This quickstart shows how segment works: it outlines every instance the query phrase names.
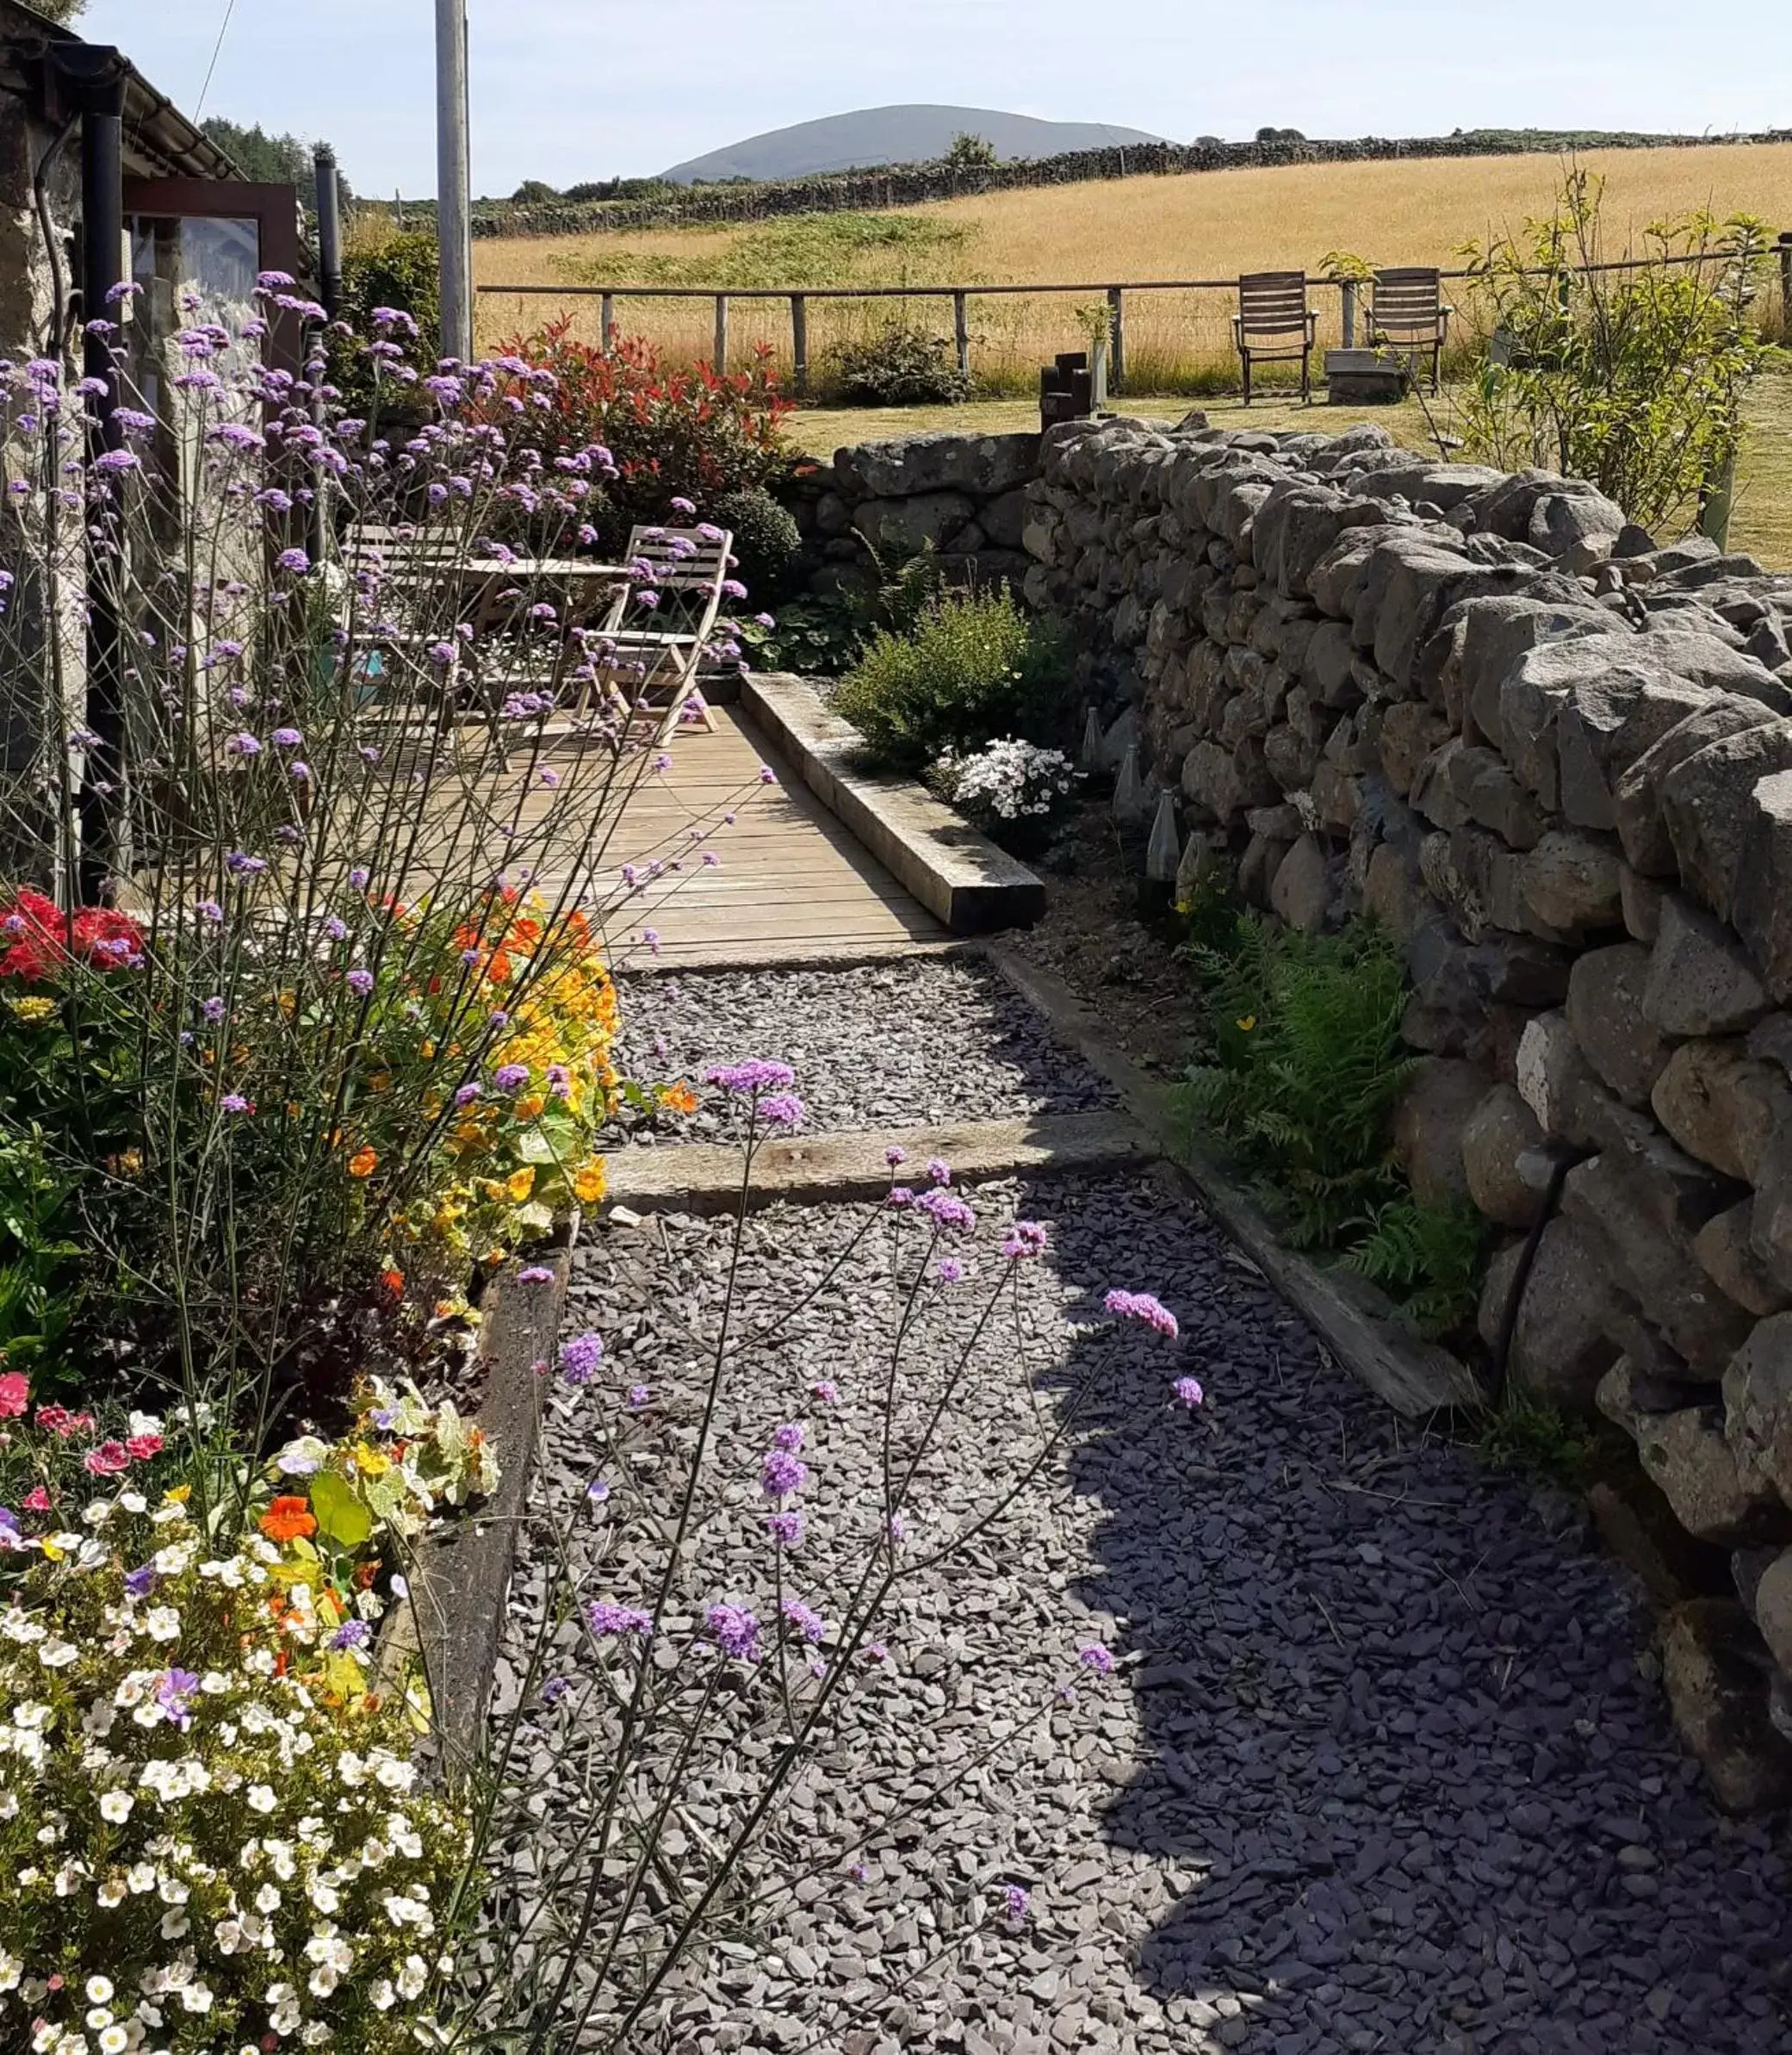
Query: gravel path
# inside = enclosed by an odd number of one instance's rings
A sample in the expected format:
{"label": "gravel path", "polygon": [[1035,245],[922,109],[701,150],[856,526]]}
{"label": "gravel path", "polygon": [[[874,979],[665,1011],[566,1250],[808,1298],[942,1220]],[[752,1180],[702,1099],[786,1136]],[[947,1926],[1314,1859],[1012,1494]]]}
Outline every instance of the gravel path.
{"label": "gravel path", "polygon": [[841,971],[665,975],[624,979],[617,1061],[626,1075],[660,1080],[684,1077],[700,1092],[700,1112],[681,1125],[678,1139],[736,1141],[745,1130],[739,1103],[700,1082],[706,1066],[746,1057],[778,1057],[796,1067],[810,1133],[1088,1111],[1117,1102],[1107,1081],[1054,1038],[1038,1014],[983,963],[938,957],[903,959]]}
{"label": "gravel path", "polygon": [[[1051,1253],[1026,1272],[1020,1313],[992,1324],[948,1442],[922,1469],[908,1552],[933,1547],[992,1494],[1080,1389],[1093,1394],[1035,1483],[961,1557],[900,1587],[880,1628],[889,1660],[856,1658],[841,1729],[774,1818],[760,1876],[813,1866],[794,1896],[743,1909],[720,1949],[670,1987],[643,2050],[822,2050],[828,2055],[1076,2055],[1076,2051],[1475,2051],[1698,2055],[1792,2047],[1792,1932],[1783,1835],[1717,1816],[1667,1725],[1638,1600],[1560,1503],[1413,1433],[1324,1361],[1300,1325],[1183,1199],[1150,1177],[995,1187],[971,1196],[990,1222],[1020,1211],[1050,1225]],[[758,1463],[778,1421],[806,1419],[809,1536],[793,1558],[804,1597],[830,1616],[878,1530],[879,1342],[893,1318],[881,1257],[809,1305],[800,1295],[865,1222],[866,1208],[773,1209],[749,1221],[735,1323],[789,1323],[725,1394],[715,1422],[722,1490],[697,1510],[688,1610],[726,1597],[774,1617]],[[704,1354],[725,1292],[729,1223],[672,1220],[599,1230],[575,1265],[572,1325],[601,1327],[609,1351],[598,1382],[555,1397],[545,1481],[576,1496],[596,1473],[616,1485],[573,1544],[581,1595],[634,1601],[658,1561],[653,1527],[694,1434]],[[578,1694],[525,1714],[525,1750],[542,1778],[526,1848],[543,1861],[586,1832],[580,1741],[601,1727]],[[767,1756],[752,1724],[691,1773],[692,1835],[716,1833]],[[970,1334],[996,1257],[983,1231],[972,1278],[932,1292],[917,1363]],[[1102,1323],[1099,1296],[1113,1282],[1156,1292],[1182,1320],[1181,1344]],[[513,1608],[518,1653],[544,1599],[546,1542],[528,1542]],[[1109,1642],[1122,1663],[1106,1680],[1076,1667],[1088,1641]],[[1200,1413],[1179,1412],[1169,1381],[1193,1373],[1208,1389]],[[1018,1927],[1001,1909],[1009,1883],[1032,1893]],[[912,1390],[896,1407],[898,1443],[925,1402]],[[818,1378],[840,1383],[835,1409],[806,1397]],[[638,1379],[654,1397],[631,1416],[621,1394]],[[588,1662],[566,1627],[555,1661]]]}

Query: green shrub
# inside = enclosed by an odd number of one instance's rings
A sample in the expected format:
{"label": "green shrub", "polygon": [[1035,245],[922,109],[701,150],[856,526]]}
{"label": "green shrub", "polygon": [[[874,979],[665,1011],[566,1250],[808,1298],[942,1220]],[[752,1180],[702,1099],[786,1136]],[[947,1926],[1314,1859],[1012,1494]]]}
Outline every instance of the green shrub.
{"label": "green shrub", "polygon": [[1760,336],[1758,307],[1770,256],[1766,227],[1752,215],[1719,220],[1704,210],[1647,227],[1640,250],[1625,249],[1629,269],[1594,270],[1606,259],[1601,219],[1603,182],[1576,168],[1566,173],[1553,214],[1528,222],[1523,245],[1505,235],[1466,251],[1490,305],[1492,334],[1462,396],[1466,455],[1508,470],[1538,465],[1590,480],[1644,527],[1677,527],[1733,461],[1742,439],[1746,388],[1773,355]]}
{"label": "green shrub", "polygon": [[972,382],[958,363],[952,345],[945,338],[928,334],[902,320],[892,320],[864,341],[839,345],[833,352],[829,377],[834,397],[842,404],[890,407],[959,403],[969,397]]}
{"label": "green shrub", "polygon": [[1497,1467],[1518,1472],[1541,1481],[1575,1486],[1582,1483],[1596,1444],[1594,1430],[1547,1402],[1508,1387],[1497,1406],[1487,1412],[1480,1422],[1475,1442],[1483,1460]]}
{"label": "green shrub", "polygon": [[857,665],[842,681],[834,702],[837,711],[860,731],[871,761],[890,769],[917,772],[946,753],[974,751],[1001,735],[1049,739],[1062,710],[1068,671],[1066,648],[1060,630],[1023,614],[1005,586],[999,590],[935,597],[908,632],[876,631]]}
{"label": "green shrub", "polygon": [[760,607],[774,605],[791,590],[801,563],[802,539],[793,516],[762,487],[752,487],[722,494],[707,509],[708,518],[733,533],[733,551],[738,561],[738,574],[753,604]]}
{"label": "green shrub", "polygon": [[[440,317],[438,240],[431,231],[400,233],[350,250],[345,253],[339,314],[354,333],[338,332],[332,344],[331,375],[350,413],[366,413],[371,405],[372,382],[364,339],[376,332],[372,317],[375,308],[394,308],[411,317],[417,326],[414,337],[400,329],[380,332],[403,349],[406,363],[421,376],[434,370],[439,355]],[[384,384],[388,412],[396,389],[389,380]]]}

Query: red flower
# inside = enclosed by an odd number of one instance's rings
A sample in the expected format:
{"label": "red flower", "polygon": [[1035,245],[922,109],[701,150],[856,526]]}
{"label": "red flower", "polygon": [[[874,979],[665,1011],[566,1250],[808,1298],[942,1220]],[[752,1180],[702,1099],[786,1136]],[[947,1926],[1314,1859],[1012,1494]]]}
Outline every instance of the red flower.
{"label": "red flower", "polygon": [[26,1509],[36,1512],[49,1512],[52,1508],[52,1501],[44,1487],[39,1485],[25,1496],[22,1503]]}
{"label": "red flower", "polygon": [[140,957],[144,938],[140,927],[126,914],[107,908],[83,908],[71,916],[44,895],[27,888],[19,891],[0,923],[0,935],[10,943],[0,954],[0,975],[16,976],[34,983],[53,974],[71,954],[101,968],[121,966]]}
{"label": "red flower", "polygon": [[163,1437],[155,1433],[146,1433],[127,1437],[124,1444],[128,1454],[133,1460],[146,1461],[159,1453],[164,1445]]}

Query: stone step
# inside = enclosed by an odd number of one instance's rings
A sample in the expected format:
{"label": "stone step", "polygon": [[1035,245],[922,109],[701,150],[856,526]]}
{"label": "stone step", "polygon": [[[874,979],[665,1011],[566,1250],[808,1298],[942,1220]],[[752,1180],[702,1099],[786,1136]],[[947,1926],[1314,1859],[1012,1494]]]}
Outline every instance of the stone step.
{"label": "stone step", "polygon": [[[903,1176],[924,1184],[924,1163],[935,1157],[951,1164],[956,1186],[1023,1174],[1037,1175],[1070,1170],[1105,1172],[1141,1167],[1159,1153],[1142,1128],[1122,1112],[1098,1112],[783,1138],[766,1143],[756,1154],[749,1204],[836,1202],[882,1197],[895,1180],[885,1153],[892,1145],[906,1152]],[[701,1143],[625,1147],[606,1158],[608,1194],[599,1217],[617,1213],[679,1212],[702,1215],[733,1212],[740,1203],[742,1154],[739,1147]]]}
{"label": "stone step", "polygon": [[853,761],[860,742],[856,730],[828,710],[812,685],[789,674],[748,674],[741,683],[741,707],[778,751],[799,770],[807,787],[916,898],[957,934],[980,934],[1037,921],[1045,910],[1045,887],[1031,870],[1002,851],[952,810],[911,780],[861,772]]}

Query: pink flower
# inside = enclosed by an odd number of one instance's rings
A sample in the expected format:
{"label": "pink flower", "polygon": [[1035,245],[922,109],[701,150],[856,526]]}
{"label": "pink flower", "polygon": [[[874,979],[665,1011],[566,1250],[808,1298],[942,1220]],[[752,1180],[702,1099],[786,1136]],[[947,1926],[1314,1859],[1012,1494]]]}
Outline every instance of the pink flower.
{"label": "pink flower", "polygon": [[135,1461],[146,1461],[161,1452],[164,1443],[161,1435],[155,1433],[146,1433],[127,1437],[123,1444],[128,1455]]}
{"label": "pink flower", "polygon": [[26,1495],[22,1503],[26,1509],[35,1512],[49,1512],[52,1508],[52,1502],[44,1487],[39,1485]]}
{"label": "pink flower", "polygon": [[27,1412],[28,1402],[28,1381],[23,1375],[15,1372],[0,1375],[0,1418],[21,1417]]}
{"label": "pink flower", "polygon": [[131,1457],[124,1444],[115,1440],[109,1439],[86,1453],[83,1459],[84,1468],[91,1474],[97,1475],[116,1475],[128,1468]]}
{"label": "pink flower", "polygon": [[1169,1338],[1176,1338],[1179,1332],[1178,1324],[1174,1315],[1151,1294],[1129,1292],[1118,1288],[1108,1291],[1104,1301],[1105,1310],[1119,1318],[1138,1319]]}

